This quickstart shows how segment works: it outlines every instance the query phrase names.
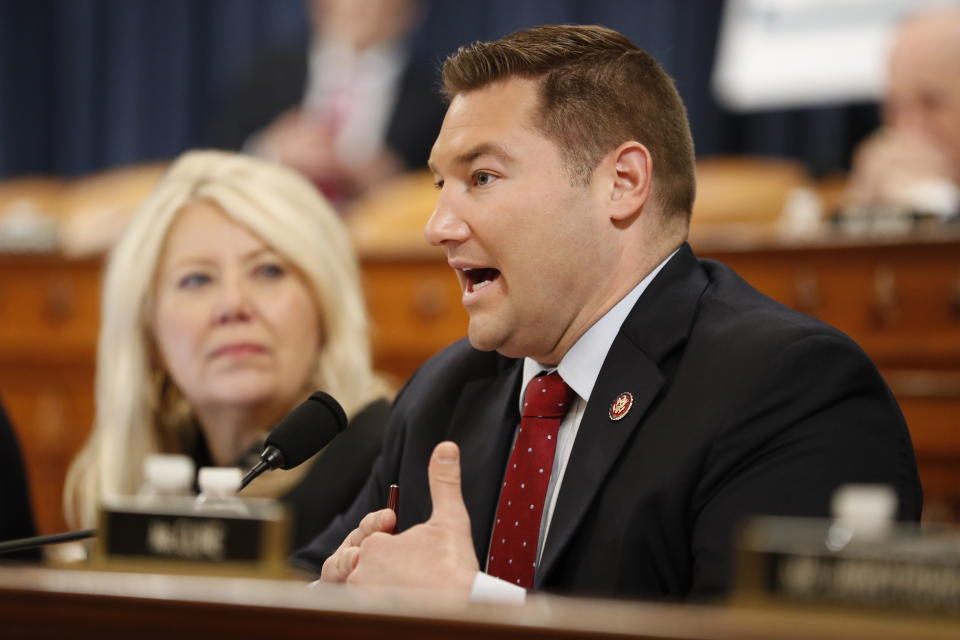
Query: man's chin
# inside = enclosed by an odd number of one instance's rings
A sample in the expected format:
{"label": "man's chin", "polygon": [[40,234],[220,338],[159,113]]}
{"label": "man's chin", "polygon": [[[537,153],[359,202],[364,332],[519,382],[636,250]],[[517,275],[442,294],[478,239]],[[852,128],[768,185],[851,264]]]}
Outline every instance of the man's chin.
{"label": "man's chin", "polygon": [[512,358],[522,358],[530,355],[530,349],[528,345],[519,345],[513,340],[509,340],[508,336],[484,334],[477,332],[471,330],[468,334],[468,339],[473,347],[478,350],[487,352],[494,351],[505,357]]}
{"label": "man's chin", "polygon": [[468,328],[468,339],[473,347],[480,351],[499,351],[507,337],[502,331],[498,331],[487,323],[477,321],[474,317],[471,317]]}
{"label": "man's chin", "polygon": [[472,333],[468,333],[468,340],[473,348],[480,351],[492,351],[497,350],[497,344],[480,337],[475,337]]}

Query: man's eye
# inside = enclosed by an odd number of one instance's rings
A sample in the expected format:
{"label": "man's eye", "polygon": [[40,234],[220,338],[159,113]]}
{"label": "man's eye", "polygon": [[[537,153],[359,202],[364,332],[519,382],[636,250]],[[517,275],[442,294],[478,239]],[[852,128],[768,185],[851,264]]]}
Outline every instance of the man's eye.
{"label": "man's eye", "polygon": [[256,267],[255,272],[256,275],[267,278],[280,278],[285,274],[285,270],[282,265],[275,263],[265,263]]}
{"label": "man's eye", "polygon": [[177,283],[178,288],[197,288],[210,282],[211,278],[207,274],[201,273],[190,273],[180,278]]}
{"label": "man's eye", "polygon": [[486,172],[480,171],[475,174],[474,177],[475,184],[482,187],[487,186],[493,182],[496,178],[494,175]]}

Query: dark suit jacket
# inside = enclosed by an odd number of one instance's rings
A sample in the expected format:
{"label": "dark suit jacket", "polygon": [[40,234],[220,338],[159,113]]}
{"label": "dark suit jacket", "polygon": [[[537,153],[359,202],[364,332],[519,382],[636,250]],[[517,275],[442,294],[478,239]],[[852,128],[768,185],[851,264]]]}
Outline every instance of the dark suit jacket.
{"label": "dark suit jacket", "polygon": [[[299,104],[303,98],[307,75],[307,50],[270,52],[254,61],[249,74],[234,93],[225,100],[216,117],[208,126],[204,136],[205,144],[219,148],[237,150],[241,148],[249,136],[264,128],[283,112]],[[436,70],[428,63],[411,58],[401,74],[395,103],[387,127],[385,145],[396,153],[409,169],[425,167],[447,107],[440,96]]]}
{"label": "dark suit jacket", "polygon": [[[668,262],[637,302],[608,353],[588,403],[571,454],[535,580],[535,589],[574,594],[678,599],[717,594],[727,587],[731,573],[731,533],[748,514],[828,516],[831,493],[843,483],[887,483],[897,488],[900,519],[918,520],[922,498],[910,437],[898,406],[870,360],[852,341],[837,330],[788,309],[760,294],[722,263],[697,259],[686,245]],[[521,361],[477,351],[461,340],[431,359],[417,372],[397,398],[381,456],[372,477],[349,511],[296,556],[297,562],[316,571],[365,513],[384,507],[386,486],[393,481],[401,485],[399,531],[428,519],[431,511],[426,469],[434,444],[449,438],[462,447],[463,492],[481,568],[484,564],[502,476],[517,423]],[[607,417],[611,401],[626,390],[636,399],[628,415],[616,423]]]}
{"label": "dark suit jacket", "polygon": [[347,510],[369,476],[371,467],[379,454],[390,409],[389,403],[383,399],[370,404],[352,418],[346,430],[321,450],[302,479],[280,500],[289,507],[293,515],[292,538],[292,549],[307,544],[316,534],[332,522],[337,515]]}

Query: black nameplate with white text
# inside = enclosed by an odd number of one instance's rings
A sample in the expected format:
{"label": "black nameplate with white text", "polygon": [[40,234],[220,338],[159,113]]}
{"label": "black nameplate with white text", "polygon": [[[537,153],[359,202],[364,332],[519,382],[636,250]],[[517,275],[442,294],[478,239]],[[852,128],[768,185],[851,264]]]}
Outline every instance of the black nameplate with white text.
{"label": "black nameplate with white text", "polygon": [[739,538],[737,581],[734,598],[748,604],[763,601],[797,605],[907,612],[960,617],[960,530],[953,528],[919,527],[915,524],[890,525],[887,530],[866,535],[843,523],[824,520],[767,517],[754,519],[744,527]]}
{"label": "black nameplate with white text", "polygon": [[275,574],[282,571],[289,551],[286,511],[274,501],[250,499],[238,501],[234,511],[199,510],[192,499],[180,498],[147,501],[134,498],[109,501],[102,510],[94,563],[106,569],[164,571],[182,573]]}
{"label": "black nameplate with white text", "polygon": [[114,557],[153,557],[198,562],[221,562],[225,561],[256,562],[262,545],[263,529],[261,521],[249,518],[235,518],[146,513],[115,511],[108,514],[107,520],[109,535],[108,554]]}

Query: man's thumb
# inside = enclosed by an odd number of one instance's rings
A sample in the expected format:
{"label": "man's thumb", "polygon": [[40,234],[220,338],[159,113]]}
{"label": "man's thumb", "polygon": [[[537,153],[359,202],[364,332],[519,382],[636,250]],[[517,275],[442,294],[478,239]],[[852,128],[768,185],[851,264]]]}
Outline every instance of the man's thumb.
{"label": "man's thumb", "polygon": [[469,517],[462,497],[460,480],[461,476],[459,448],[452,442],[446,441],[440,443],[435,447],[428,466],[428,477],[433,509],[430,521],[452,524],[465,527],[469,532]]}

